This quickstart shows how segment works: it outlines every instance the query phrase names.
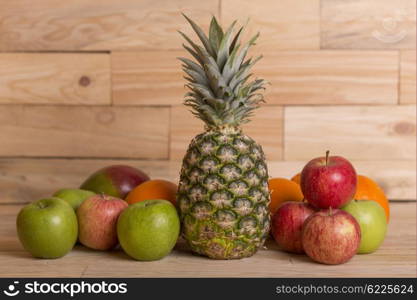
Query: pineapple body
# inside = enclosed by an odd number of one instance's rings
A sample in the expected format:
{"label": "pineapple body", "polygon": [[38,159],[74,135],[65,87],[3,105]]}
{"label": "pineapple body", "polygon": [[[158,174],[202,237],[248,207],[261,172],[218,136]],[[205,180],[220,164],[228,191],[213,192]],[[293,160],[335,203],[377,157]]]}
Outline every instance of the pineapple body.
{"label": "pineapple body", "polygon": [[177,197],[182,223],[182,234],[194,252],[216,259],[233,259],[251,256],[262,246],[268,234],[270,226],[270,216],[268,207],[270,199],[268,188],[268,174],[264,154],[260,145],[236,128],[225,127],[218,129],[212,129],[196,136],[192,141],[183,160]]}

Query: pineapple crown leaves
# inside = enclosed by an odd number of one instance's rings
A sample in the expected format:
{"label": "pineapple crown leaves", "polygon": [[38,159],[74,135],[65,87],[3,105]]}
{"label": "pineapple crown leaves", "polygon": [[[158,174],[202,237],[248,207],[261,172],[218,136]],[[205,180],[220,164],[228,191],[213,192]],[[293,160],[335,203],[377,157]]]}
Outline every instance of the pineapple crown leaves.
{"label": "pineapple crown leaves", "polygon": [[246,25],[242,26],[235,34],[236,20],[224,32],[213,15],[210,25],[208,37],[203,31],[193,20],[184,15],[199,38],[201,45],[194,42],[183,32],[179,31],[187,43],[182,45],[196,61],[186,58],[177,58],[182,62],[182,66],[187,82],[186,87],[190,90],[185,95],[184,104],[189,107],[194,115],[204,121],[209,128],[227,126],[232,126],[236,127],[243,123],[247,123],[255,110],[264,101],[263,94],[259,92],[264,89],[266,81],[262,79],[249,80],[252,75],[250,71],[253,66],[262,56],[246,59],[249,48],[254,44],[259,36],[259,32],[246,42],[241,44],[241,37]]}

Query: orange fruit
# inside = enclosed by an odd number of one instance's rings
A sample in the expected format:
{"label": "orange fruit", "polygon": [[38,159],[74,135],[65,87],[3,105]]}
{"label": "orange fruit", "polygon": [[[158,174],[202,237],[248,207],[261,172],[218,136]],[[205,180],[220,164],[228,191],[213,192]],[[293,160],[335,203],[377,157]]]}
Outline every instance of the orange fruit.
{"label": "orange fruit", "polygon": [[384,192],[380,186],[376,182],[371,179],[367,177],[362,175],[357,175],[357,187],[356,192],[353,199],[360,200],[371,200],[375,201],[381,205],[384,209],[387,217],[387,222],[389,222],[390,212],[389,202]]}
{"label": "orange fruit", "polygon": [[292,201],[303,201],[304,198],[299,185],[293,181],[289,180],[285,178],[273,178],[268,181],[269,188],[271,195],[271,200],[269,208],[271,213],[274,214],[281,204],[285,202]]}
{"label": "orange fruit", "polygon": [[143,183],[134,188],[128,195],[125,200],[130,204],[136,203],[141,201],[153,199],[162,199],[170,201],[172,204],[176,205],[176,199],[177,185],[169,181],[158,179],[153,179],[155,180],[150,180]]}
{"label": "orange fruit", "polygon": [[298,173],[292,177],[291,180],[292,181],[297,182],[295,183],[300,184],[301,173]]}

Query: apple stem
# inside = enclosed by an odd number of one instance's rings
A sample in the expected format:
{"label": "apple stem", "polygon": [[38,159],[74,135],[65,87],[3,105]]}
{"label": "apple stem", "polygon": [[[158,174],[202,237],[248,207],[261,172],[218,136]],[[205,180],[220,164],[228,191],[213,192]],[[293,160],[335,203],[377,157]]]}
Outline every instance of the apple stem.
{"label": "apple stem", "polygon": [[326,166],[328,166],[328,162],[329,154],[330,151],[328,149],[326,152]]}
{"label": "apple stem", "polygon": [[332,207],[330,205],[329,210],[329,216],[333,215],[332,214]]}

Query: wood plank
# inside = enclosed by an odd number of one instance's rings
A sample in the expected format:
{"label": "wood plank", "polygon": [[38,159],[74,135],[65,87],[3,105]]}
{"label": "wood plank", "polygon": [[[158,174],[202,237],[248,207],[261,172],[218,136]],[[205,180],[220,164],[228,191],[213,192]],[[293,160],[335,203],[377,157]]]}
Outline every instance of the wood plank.
{"label": "wood plank", "polygon": [[[254,76],[263,77],[272,84],[267,86],[266,97],[267,105],[294,104],[393,104],[398,102],[398,89],[399,57],[396,51],[270,51],[263,53],[264,57],[254,68]],[[116,105],[166,105],[181,104],[185,92],[183,75],[180,64],[176,57],[183,56],[188,57],[185,51],[119,52],[112,53],[113,100]]]}
{"label": "wood plank", "polygon": [[222,22],[226,27],[237,18],[241,24],[245,24],[249,17],[249,23],[245,36],[248,37],[260,32],[261,36],[257,42],[257,48],[262,49],[272,49],[276,50],[287,49],[319,49],[319,0],[301,1],[282,0],[278,1],[272,0],[263,0],[262,3],[248,0],[228,0],[226,1],[221,1],[221,16]]}
{"label": "wood plank", "polygon": [[210,15],[217,14],[218,6],[218,0],[211,0],[200,2],[189,0],[162,0],[158,1],[144,0],[139,1],[135,0],[103,0],[99,2],[92,2],[88,0],[76,0],[63,2],[58,0],[38,0],[35,5],[32,0],[17,0],[13,1],[2,1],[2,8],[0,12],[0,51],[87,50],[111,50],[142,49],[150,50],[159,49],[180,49],[182,40],[176,30],[183,30],[188,33],[192,31],[180,12],[184,12],[207,27],[210,20]]}
{"label": "wood plank", "polygon": [[180,162],[147,160],[133,160],[125,159],[121,160],[109,159],[35,159],[21,158],[17,159],[7,158],[0,158],[0,191],[0,203],[27,203],[35,200],[52,195],[58,189],[67,187],[72,188],[79,187],[88,176],[97,170],[109,165],[120,164],[128,165],[139,168],[148,174],[151,178],[155,178],[178,181]]}
{"label": "wood plank", "polygon": [[[262,107],[256,111],[252,121],[244,125],[243,129],[246,134],[250,136],[262,146],[267,159],[274,160],[282,159],[282,121],[282,108],[278,106],[270,106],[268,107]],[[170,159],[181,161],[192,138],[199,133],[204,132],[203,122],[192,115],[185,106],[172,106],[171,116]]]}
{"label": "wood plank", "polygon": [[401,65],[400,66],[400,104],[416,103],[416,51],[401,51],[400,58]]}
{"label": "wood plank", "polygon": [[111,104],[110,85],[110,58],[108,54],[41,53],[0,53],[0,104],[4,103],[21,104],[27,103],[38,104],[53,104],[57,105],[64,104],[72,105],[81,104],[86,105]]}
{"label": "wood plank", "polygon": [[321,0],[321,48],[334,49],[415,49],[416,43],[416,2],[413,0],[399,0],[395,1],[387,0]]}
{"label": "wood plank", "polygon": [[130,259],[120,249],[111,251],[95,251],[89,250],[82,246],[78,246],[63,258],[52,260],[35,259],[23,250],[17,239],[15,231],[15,217],[21,206],[16,205],[12,206],[2,205],[0,211],[0,217],[3,221],[0,230],[0,277],[52,277],[56,276],[75,277],[224,277],[358,277],[415,277],[416,271],[416,237],[415,233],[416,219],[416,203],[396,203],[391,206],[391,219],[386,239],[379,250],[374,253],[365,255],[357,255],[350,261],[344,265],[331,266],[314,263],[307,257],[303,255],[295,255],[280,251],[274,242],[270,240],[266,242],[267,249],[258,251],[254,256],[246,259],[228,261],[212,260],[199,256],[192,255],[186,245],[180,240],[172,253],[160,261],[148,262],[141,262]]}
{"label": "wood plank", "polygon": [[268,104],[307,104],[311,105],[322,104],[338,105],[343,104],[396,104],[398,97],[398,53],[394,51],[275,51],[263,52],[264,56],[254,68],[254,73],[258,76],[267,80],[272,84],[266,89],[266,100]]}
{"label": "wood plank", "polygon": [[180,51],[152,51],[130,52],[112,52],[111,56],[112,60],[112,81],[113,103],[116,105],[170,105],[182,103],[185,92],[183,74],[180,61],[176,59],[177,57],[186,56],[186,50]]}
{"label": "wood plank", "polygon": [[[60,188],[69,187],[77,187],[93,172],[103,167],[114,164],[127,164],[142,169],[153,178],[159,178],[177,182],[179,178],[179,172],[181,165],[180,160],[164,161],[142,160],[72,159],[22,159],[0,158],[0,188],[2,192],[0,196],[0,203],[25,203],[48,196]],[[352,161],[358,173],[368,176],[378,182],[392,201],[399,200],[416,200],[416,161]],[[268,161],[269,177],[279,177],[290,178],[300,171],[309,159],[296,161]]]}
{"label": "wood plank", "polygon": [[119,157],[167,159],[168,151],[168,140],[169,108],[163,107],[152,108],[148,107],[125,107],[59,106],[4,105],[0,109],[0,156],[59,157]]}
{"label": "wood plank", "polygon": [[329,149],[331,153],[344,156],[352,160],[416,160],[416,132],[415,105],[405,106],[346,106],[332,107],[328,106],[316,107],[286,107],[285,112],[285,160],[309,159],[317,156],[321,156]]}
{"label": "wood plank", "polygon": [[[350,160],[355,168],[358,174],[368,176],[377,182],[383,189],[390,201],[405,200],[416,200],[416,160],[372,160],[368,161],[364,160]],[[268,169],[270,177],[278,177],[291,178],[296,174],[300,172],[304,166],[313,156],[305,160],[291,161],[268,161]]]}

